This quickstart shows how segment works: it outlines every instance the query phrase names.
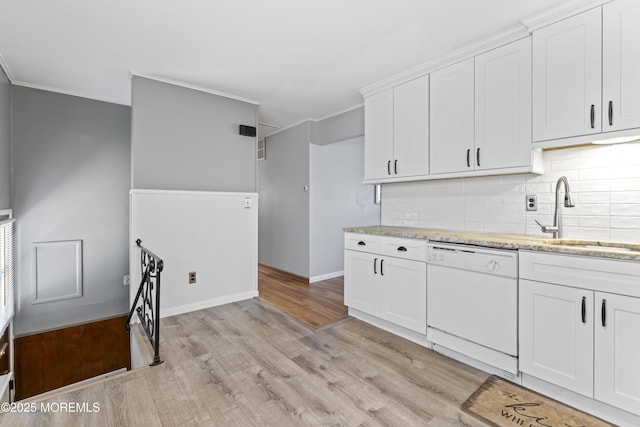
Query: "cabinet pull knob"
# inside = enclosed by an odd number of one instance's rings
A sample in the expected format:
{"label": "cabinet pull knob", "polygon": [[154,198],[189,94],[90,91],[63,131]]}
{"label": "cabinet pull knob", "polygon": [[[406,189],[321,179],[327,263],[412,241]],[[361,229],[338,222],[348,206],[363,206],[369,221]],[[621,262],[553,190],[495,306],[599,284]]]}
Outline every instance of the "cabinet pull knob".
{"label": "cabinet pull knob", "polygon": [[377,262],[378,258],[374,258],[374,274],[377,274]]}
{"label": "cabinet pull knob", "polygon": [[398,174],[397,168],[398,170],[398,160],[396,160],[398,159],[394,160],[394,174],[398,175],[396,174]]}
{"label": "cabinet pull knob", "polygon": [[582,298],[581,311],[581,317],[582,323],[586,323],[586,297],[583,296]]}
{"label": "cabinet pull knob", "polygon": [[467,149],[466,156],[466,158],[467,166],[470,167],[470,149]]}
{"label": "cabinet pull knob", "polygon": [[592,104],[590,110],[590,120],[591,128],[594,129],[595,127],[595,106],[596,105]]}
{"label": "cabinet pull knob", "polygon": [[389,160],[387,166],[388,175],[391,175],[391,160]]}
{"label": "cabinet pull knob", "polygon": [[397,251],[404,252],[408,251],[407,250],[407,248],[403,246],[401,246],[397,248]]}
{"label": "cabinet pull knob", "polygon": [[603,327],[606,327],[606,299],[604,299],[602,300],[601,313],[601,322]]}
{"label": "cabinet pull knob", "polygon": [[381,259],[380,264],[380,272],[381,276],[384,276],[383,269],[383,263],[384,259]]}
{"label": "cabinet pull knob", "polygon": [[477,148],[476,156],[477,166],[480,166],[480,148]]}
{"label": "cabinet pull knob", "polygon": [[609,125],[612,126],[613,126],[613,103],[611,99],[609,102],[608,109],[608,113]]}
{"label": "cabinet pull knob", "polygon": [[357,244],[360,246],[364,246],[367,244],[363,241],[359,241]]}

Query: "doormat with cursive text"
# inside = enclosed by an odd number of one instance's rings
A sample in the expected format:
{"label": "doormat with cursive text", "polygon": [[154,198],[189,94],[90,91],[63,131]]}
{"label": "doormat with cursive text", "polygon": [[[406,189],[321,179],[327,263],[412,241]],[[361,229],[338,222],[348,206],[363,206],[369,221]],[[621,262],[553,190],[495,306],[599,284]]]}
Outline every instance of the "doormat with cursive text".
{"label": "doormat with cursive text", "polygon": [[461,405],[464,411],[494,426],[547,427],[609,427],[613,425],[595,417],[529,390],[521,387],[495,376],[491,376]]}

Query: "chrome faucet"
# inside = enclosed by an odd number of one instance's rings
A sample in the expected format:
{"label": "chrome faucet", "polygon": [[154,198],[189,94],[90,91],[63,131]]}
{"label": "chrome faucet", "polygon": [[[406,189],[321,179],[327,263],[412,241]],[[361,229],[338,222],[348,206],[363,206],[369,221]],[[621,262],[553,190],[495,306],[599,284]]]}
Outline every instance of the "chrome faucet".
{"label": "chrome faucet", "polygon": [[564,184],[565,191],[564,202],[564,207],[571,208],[575,206],[573,202],[568,181],[565,176],[561,176],[556,183],[555,197],[554,226],[546,226],[535,220],[536,223],[540,226],[543,233],[552,233],[553,238],[562,238],[562,216],[561,218],[559,195],[561,184]]}

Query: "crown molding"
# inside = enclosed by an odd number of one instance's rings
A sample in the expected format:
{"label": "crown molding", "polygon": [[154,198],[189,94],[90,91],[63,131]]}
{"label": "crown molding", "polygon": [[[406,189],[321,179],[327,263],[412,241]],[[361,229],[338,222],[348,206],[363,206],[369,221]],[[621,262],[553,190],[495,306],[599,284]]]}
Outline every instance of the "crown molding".
{"label": "crown molding", "polygon": [[364,106],[364,103],[360,103],[358,104],[339,111],[337,112],[331,113],[325,116],[319,117],[321,118],[309,119],[315,122],[319,122],[324,120],[329,119],[348,112],[355,110]]}
{"label": "crown molding", "polygon": [[539,13],[524,18],[520,20],[521,24],[525,26],[529,32],[532,32],[546,26],[590,9],[600,6],[614,0],[570,0],[545,10]]}
{"label": "crown molding", "polygon": [[10,83],[14,84],[15,78],[14,78],[10,68],[9,68],[8,64],[0,52],[0,67],[8,79]]}
{"label": "crown molding", "polygon": [[144,78],[164,83],[211,94],[247,103],[259,106],[260,102],[252,99],[238,96],[233,94],[204,87],[180,81],[145,73],[130,71],[130,79],[135,76]]}
{"label": "crown molding", "polygon": [[455,63],[528,36],[529,32],[522,24],[518,24],[508,29],[466,45],[437,57],[432,60],[411,68],[369,85],[360,90],[361,94],[366,97],[382,90],[387,89],[398,84],[406,82],[422,76],[445,66]]}
{"label": "crown molding", "polygon": [[521,19],[519,23],[507,29],[444,54],[429,61],[368,85],[360,90],[361,94],[366,97],[399,84],[415,79],[438,69],[477,55],[525,37],[529,36],[532,31],[592,8],[608,3],[614,0],[569,0],[554,7],[549,8],[542,12]]}
{"label": "crown molding", "polygon": [[111,98],[93,96],[89,96],[80,92],[76,91],[70,91],[48,86],[35,84],[15,80],[11,83],[16,86],[29,88],[51,92],[87,99],[127,106],[130,106],[131,104],[130,100],[127,100]]}

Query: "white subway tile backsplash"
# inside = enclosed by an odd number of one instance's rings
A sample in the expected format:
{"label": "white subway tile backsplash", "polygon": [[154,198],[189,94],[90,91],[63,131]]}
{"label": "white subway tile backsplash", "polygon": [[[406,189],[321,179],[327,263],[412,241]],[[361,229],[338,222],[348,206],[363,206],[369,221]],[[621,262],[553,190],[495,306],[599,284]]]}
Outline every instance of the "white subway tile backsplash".
{"label": "white subway tile backsplash", "polygon": [[[568,238],[606,239],[640,242],[640,142],[608,146],[589,146],[546,151],[544,155],[545,173],[541,175],[527,174],[454,179],[383,185],[382,220],[383,225],[399,225],[466,230],[543,235],[533,219],[547,225],[552,224],[555,204],[555,184],[560,175],[568,178],[576,206],[570,209],[561,206],[565,231],[564,235]],[[529,194],[537,195],[538,211],[530,212],[525,211],[525,197]],[[565,193],[561,189],[561,202]]]}
{"label": "white subway tile backsplash", "polygon": [[[610,218],[607,216],[582,216],[580,217],[574,217],[578,219],[578,224],[573,223],[571,225],[590,228],[610,228]],[[564,224],[569,225],[568,221],[565,221]]]}
{"label": "white subway tile backsplash", "polygon": [[610,192],[577,192],[574,196],[574,203],[579,204],[606,204],[610,203]]}
{"label": "white subway tile backsplash", "polygon": [[610,221],[611,225],[611,228],[620,229],[640,229],[640,216],[630,217],[612,216]]}
{"label": "white subway tile backsplash", "polygon": [[636,229],[614,229],[612,228],[610,232],[610,240],[613,241],[629,242],[634,243],[640,243],[640,230]]}
{"label": "white subway tile backsplash", "polygon": [[640,204],[629,204],[623,203],[625,204],[611,204],[611,216],[640,216]]}
{"label": "white subway tile backsplash", "polygon": [[611,191],[611,203],[640,203],[640,190],[638,191]]}

